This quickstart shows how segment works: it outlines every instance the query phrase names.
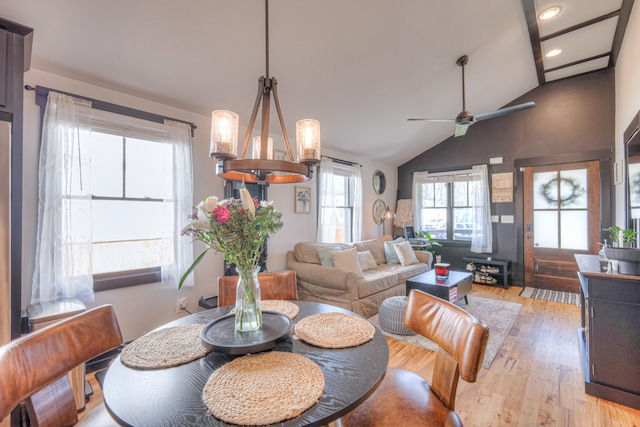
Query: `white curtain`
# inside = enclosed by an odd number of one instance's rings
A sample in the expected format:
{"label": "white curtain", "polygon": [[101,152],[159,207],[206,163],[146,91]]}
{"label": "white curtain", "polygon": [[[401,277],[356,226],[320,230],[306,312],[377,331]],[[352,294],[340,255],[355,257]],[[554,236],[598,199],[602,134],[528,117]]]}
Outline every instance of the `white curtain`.
{"label": "white curtain", "polygon": [[362,232],[362,183],[360,166],[335,162],[331,159],[323,157],[320,164],[319,181],[319,214],[317,236],[317,241],[330,243],[335,242],[338,222],[338,216],[336,199],[333,195],[337,194],[336,183],[335,177],[348,178],[349,192],[353,209],[353,214],[351,223],[352,235],[344,237],[345,242],[356,241],[361,240]]}
{"label": "white curtain", "polygon": [[[164,189],[162,215],[164,227],[162,234],[161,288],[177,288],[178,279],[193,261],[192,242],[180,234],[193,205],[192,200],[193,181],[190,126],[180,122],[167,121],[160,124],[94,109],[89,102],[50,91],[44,118],[39,170],[39,198],[36,254],[31,303],[44,302],[64,298],[78,298],[86,302],[94,301],[92,265],[92,248],[91,133],[92,128],[95,132],[112,131],[124,136],[151,140],[170,145],[172,156],[165,156],[162,176]],[[184,285],[194,286],[191,277]]]}
{"label": "white curtain", "polygon": [[422,207],[425,206],[423,184],[429,182],[429,172],[414,172],[413,177],[412,191],[413,207],[413,223],[415,231],[421,231],[423,228],[421,211],[422,213]]}
{"label": "white curtain", "polygon": [[39,166],[39,200],[35,267],[32,286],[32,303],[52,301],[57,299],[75,297],[87,302],[94,301],[92,267],[91,191],[90,172],[91,156],[86,135],[90,134],[91,106],[89,102],[50,91],[44,117]]}
{"label": "white curtain", "polygon": [[474,179],[478,184],[475,191],[471,194],[475,197],[472,201],[475,223],[475,227],[472,238],[471,251],[477,253],[492,253],[492,228],[490,204],[490,195],[487,165],[478,165],[472,167],[472,175]]}
{"label": "white curtain", "polygon": [[[163,214],[164,222],[162,245],[162,255],[161,278],[164,288],[177,288],[180,277],[193,262],[193,241],[181,235],[181,231],[187,221],[187,217],[193,209],[193,175],[191,137],[191,127],[185,123],[166,120],[165,124],[167,128],[168,137],[166,143],[171,144],[173,155],[173,162],[164,166],[165,176],[171,176],[173,181],[166,186],[164,210]],[[194,286],[193,274],[188,276],[182,286]]]}

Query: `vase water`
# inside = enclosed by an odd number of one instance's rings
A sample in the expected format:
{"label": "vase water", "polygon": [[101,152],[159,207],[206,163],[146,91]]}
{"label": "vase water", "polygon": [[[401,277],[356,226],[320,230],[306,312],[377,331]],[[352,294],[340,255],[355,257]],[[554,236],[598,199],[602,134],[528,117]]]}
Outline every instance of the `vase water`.
{"label": "vase water", "polygon": [[250,269],[243,269],[236,266],[239,276],[236,292],[235,329],[240,332],[249,332],[259,330],[262,326],[262,317],[260,291],[260,286],[258,280],[259,267],[254,267]]}

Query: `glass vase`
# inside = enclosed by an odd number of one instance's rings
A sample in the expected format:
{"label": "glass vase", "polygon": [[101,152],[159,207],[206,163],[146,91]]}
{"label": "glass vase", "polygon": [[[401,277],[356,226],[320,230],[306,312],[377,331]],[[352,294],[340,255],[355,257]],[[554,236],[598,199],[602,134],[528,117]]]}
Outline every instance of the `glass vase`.
{"label": "glass vase", "polygon": [[262,317],[260,291],[260,286],[258,280],[259,267],[254,267],[247,269],[241,269],[236,266],[239,276],[236,293],[235,329],[240,332],[248,332],[258,330],[262,327]]}

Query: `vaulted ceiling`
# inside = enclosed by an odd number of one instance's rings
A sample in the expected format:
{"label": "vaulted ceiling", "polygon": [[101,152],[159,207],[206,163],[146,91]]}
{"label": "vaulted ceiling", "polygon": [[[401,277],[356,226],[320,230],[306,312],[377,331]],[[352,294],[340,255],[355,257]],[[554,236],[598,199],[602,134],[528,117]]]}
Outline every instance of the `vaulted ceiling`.
{"label": "vaulted ceiling", "polygon": [[[296,121],[305,117],[321,120],[323,146],[398,166],[452,135],[455,127],[450,123],[408,122],[408,117],[454,118],[462,109],[461,71],[455,60],[466,53],[466,106],[469,111],[484,112],[497,109],[539,85],[570,76],[614,66],[633,0],[504,0],[482,1],[454,0],[410,0],[324,1],[270,0],[269,74],[279,79],[278,91],[287,128],[292,135]],[[265,74],[264,0],[191,0],[183,3],[172,0],[58,0],[50,3],[37,0],[0,0],[0,16],[35,29],[31,67],[207,115],[214,109],[229,109],[239,113],[241,124],[247,124],[256,93],[258,78]],[[556,18],[542,22],[537,15],[550,6],[560,6],[562,10]],[[552,59],[542,56],[555,47],[563,52]],[[280,133],[274,122],[271,133]],[[472,137],[472,128],[461,138]]]}

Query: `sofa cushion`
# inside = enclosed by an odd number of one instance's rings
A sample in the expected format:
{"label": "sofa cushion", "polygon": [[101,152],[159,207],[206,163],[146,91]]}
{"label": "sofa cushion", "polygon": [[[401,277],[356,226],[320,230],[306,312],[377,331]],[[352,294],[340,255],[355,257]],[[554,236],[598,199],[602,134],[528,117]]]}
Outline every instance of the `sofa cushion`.
{"label": "sofa cushion", "polygon": [[367,270],[363,272],[363,278],[357,280],[358,292],[358,297],[361,299],[374,295],[398,285],[398,276],[392,272],[388,271],[383,267],[387,264],[383,264],[375,269]]}
{"label": "sofa cushion", "polygon": [[320,258],[318,252],[318,248],[329,248],[334,251],[350,249],[350,246],[342,243],[322,243],[300,242],[294,246],[294,254],[297,261],[314,264],[321,264]]}
{"label": "sofa cushion", "polygon": [[333,256],[333,262],[335,267],[340,268],[347,271],[352,272],[359,278],[363,278],[363,273],[361,268],[357,254],[356,248],[349,249],[351,250],[335,251],[332,252]]}
{"label": "sofa cushion", "polygon": [[405,241],[401,237],[393,241],[388,241],[384,242],[384,249],[386,261],[387,264],[400,264],[400,260],[395,249],[395,243],[399,243]]}
{"label": "sofa cushion", "polygon": [[361,267],[363,271],[371,269],[376,267],[377,263],[372,254],[370,251],[362,251],[364,252],[359,252],[357,253],[360,264]]}
{"label": "sofa cushion", "polygon": [[402,266],[406,266],[417,263],[419,262],[410,243],[407,241],[402,241],[404,242],[394,244],[395,249],[398,257]]}
{"label": "sofa cushion", "polygon": [[386,261],[384,245],[384,242],[392,240],[391,236],[386,235],[375,239],[373,239],[359,242],[355,243],[355,246],[359,252],[370,251],[374,258],[377,264],[384,264]]}

